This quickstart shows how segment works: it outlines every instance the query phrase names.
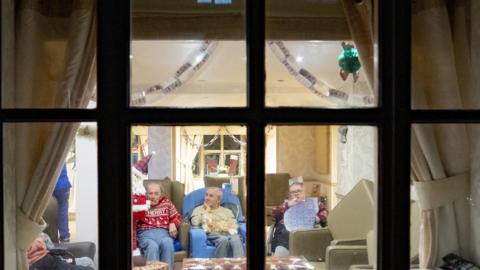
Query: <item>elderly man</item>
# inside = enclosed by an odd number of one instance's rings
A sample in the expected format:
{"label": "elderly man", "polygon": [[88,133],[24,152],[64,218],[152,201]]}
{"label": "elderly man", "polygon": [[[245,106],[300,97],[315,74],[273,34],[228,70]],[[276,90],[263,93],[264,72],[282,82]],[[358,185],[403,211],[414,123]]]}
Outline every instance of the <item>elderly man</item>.
{"label": "elderly man", "polygon": [[191,223],[195,226],[201,226],[207,231],[207,239],[213,242],[216,247],[214,255],[216,258],[233,257],[244,257],[244,250],[242,242],[238,234],[238,224],[231,210],[221,206],[222,192],[219,188],[208,188],[205,195],[204,204],[195,208],[192,214]]}
{"label": "elderly man", "polygon": [[151,202],[151,206],[145,218],[139,221],[137,225],[137,236],[138,244],[143,254],[147,261],[159,260],[169,264],[169,269],[173,270],[174,256],[174,243],[173,239],[177,237],[177,229],[181,222],[181,217],[172,202],[167,197],[162,196],[161,187],[159,184],[152,183],[147,186],[147,197]]}

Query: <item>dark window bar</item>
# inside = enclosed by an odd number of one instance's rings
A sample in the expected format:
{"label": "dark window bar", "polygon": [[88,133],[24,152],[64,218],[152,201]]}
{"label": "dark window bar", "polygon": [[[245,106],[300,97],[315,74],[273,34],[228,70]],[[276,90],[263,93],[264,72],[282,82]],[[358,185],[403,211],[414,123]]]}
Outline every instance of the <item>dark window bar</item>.
{"label": "dark window bar", "polygon": [[384,117],[379,129],[379,175],[377,199],[378,204],[377,221],[377,269],[401,270],[410,268],[409,262],[410,186],[410,121],[409,117],[410,103],[410,1],[376,1],[378,5],[377,13],[378,23],[378,53],[377,80]]}

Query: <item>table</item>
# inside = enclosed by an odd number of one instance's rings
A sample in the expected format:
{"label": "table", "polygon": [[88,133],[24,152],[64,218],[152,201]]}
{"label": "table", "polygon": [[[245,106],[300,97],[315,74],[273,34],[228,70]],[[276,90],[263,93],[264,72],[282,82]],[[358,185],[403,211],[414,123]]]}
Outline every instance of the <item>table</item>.
{"label": "table", "polygon": [[[187,258],[183,260],[182,266],[182,270],[246,270],[246,258],[217,258],[213,259],[193,258]],[[314,266],[309,263],[304,257],[300,256],[289,256],[287,257],[267,257],[266,262],[267,266],[266,269],[271,270],[315,270]]]}
{"label": "table", "polygon": [[146,265],[144,266],[139,266],[133,267],[133,270],[169,270],[168,268],[168,264],[163,262],[157,261],[147,261]]}

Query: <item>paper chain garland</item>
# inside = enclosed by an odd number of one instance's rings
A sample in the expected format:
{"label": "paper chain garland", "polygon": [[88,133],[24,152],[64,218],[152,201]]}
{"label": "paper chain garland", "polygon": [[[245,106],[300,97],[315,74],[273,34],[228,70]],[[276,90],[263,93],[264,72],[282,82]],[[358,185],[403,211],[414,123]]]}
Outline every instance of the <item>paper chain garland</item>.
{"label": "paper chain garland", "polygon": [[[324,82],[318,79],[310,72],[306,69],[298,65],[293,57],[282,41],[269,41],[267,43],[274,54],[277,58],[285,67],[290,74],[296,78],[297,80],[314,94],[319,97],[328,99],[338,105],[342,106],[348,103],[349,94],[337,89],[332,88]],[[361,98],[365,104],[373,104],[373,97],[365,96]]]}
{"label": "paper chain garland", "polygon": [[168,79],[164,82],[150,87],[142,92],[132,95],[131,104],[133,106],[141,106],[154,101],[150,94],[157,93],[168,94],[180,87],[194,75],[194,73],[201,69],[207,61],[218,45],[218,41],[204,41],[198,50],[193,53],[187,58],[187,62],[180,66],[175,73],[174,77]]}
{"label": "paper chain garland", "polygon": [[[168,79],[164,82],[150,87],[140,92],[132,95],[131,106],[143,106],[156,100],[150,94],[159,93],[164,95],[169,94],[186,83],[197,71],[201,69],[218,46],[218,41],[204,41],[198,50],[193,53],[187,58],[187,62],[180,66],[175,73],[174,77]],[[306,69],[298,65],[293,57],[282,41],[268,41],[267,43],[270,48],[279,61],[283,64],[289,73],[314,94],[319,97],[328,99],[340,106],[348,104],[349,94],[337,89],[331,87],[324,82],[318,79],[310,72]],[[369,96],[363,96],[362,100],[364,104],[368,105],[373,103],[373,97]],[[158,95],[156,99],[162,98]]]}

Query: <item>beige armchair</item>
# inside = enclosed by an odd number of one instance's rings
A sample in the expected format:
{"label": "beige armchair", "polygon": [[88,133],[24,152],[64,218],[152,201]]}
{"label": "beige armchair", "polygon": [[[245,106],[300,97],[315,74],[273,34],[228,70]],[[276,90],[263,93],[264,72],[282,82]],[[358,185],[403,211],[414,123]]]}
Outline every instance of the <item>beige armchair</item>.
{"label": "beige armchair", "polygon": [[265,183],[265,194],[266,192],[265,201],[266,205],[265,218],[266,225],[271,225],[273,221],[272,210],[279,205],[284,202],[288,193],[288,181],[291,177],[289,173],[272,173],[270,174],[266,174]]}
{"label": "beige armchair", "polygon": [[307,230],[291,231],[289,237],[290,255],[297,256],[303,255],[307,260],[314,262],[323,262],[319,269],[336,270],[348,270],[351,265],[368,263],[367,254],[366,236],[369,231],[373,230],[375,218],[375,203],[373,189],[373,182],[366,180],[361,180],[336,206],[330,213],[328,217],[328,227]]}
{"label": "beige armchair", "polygon": [[[420,209],[417,202],[413,201],[411,202],[410,209],[411,218],[410,221],[410,269],[418,269],[418,260],[420,228]],[[367,235],[367,243],[368,261],[368,265],[352,265],[349,270],[359,270],[376,269],[374,268],[376,257],[376,244],[374,232],[372,229]]]}
{"label": "beige armchair", "polygon": [[[160,185],[162,190],[162,193],[170,199],[179,212],[182,208],[184,195],[185,185],[177,181],[172,181],[167,177],[164,179],[152,179],[144,180],[143,185],[144,183],[145,189],[149,183],[156,183]],[[175,252],[175,262],[182,262],[184,258],[187,258],[189,245],[189,241],[188,237],[190,226],[188,222],[182,222],[179,229],[179,240],[183,248],[183,250]],[[144,264],[142,258],[134,258],[134,264],[139,266]]]}

